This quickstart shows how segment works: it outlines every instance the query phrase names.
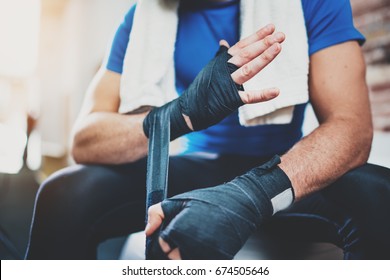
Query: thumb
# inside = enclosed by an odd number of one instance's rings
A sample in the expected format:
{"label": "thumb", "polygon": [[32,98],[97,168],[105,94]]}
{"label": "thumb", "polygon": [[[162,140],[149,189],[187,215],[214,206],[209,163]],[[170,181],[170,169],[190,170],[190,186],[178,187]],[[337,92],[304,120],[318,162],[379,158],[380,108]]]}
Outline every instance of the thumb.
{"label": "thumb", "polygon": [[224,46],[228,48],[230,48],[230,47],[229,43],[225,40],[220,40],[219,43],[220,46]]}
{"label": "thumb", "polygon": [[159,203],[151,206],[148,210],[148,215],[147,224],[145,230],[145,234],[150,237],[161,225],[165,218],[167,224],[180,212],[185,205],[185,201],[179,200],[178,201],[169,199],[165,199],[162,203]]}
{"label": "thumb", "polygon": [[147,236],[151,236],[160,226],[161,225],[164,218],[165,218],[164,213],[161,206],[161,203],[159,203],[149,207],[148,211],[148,215],[147,224],[145,229],[145,233]]}

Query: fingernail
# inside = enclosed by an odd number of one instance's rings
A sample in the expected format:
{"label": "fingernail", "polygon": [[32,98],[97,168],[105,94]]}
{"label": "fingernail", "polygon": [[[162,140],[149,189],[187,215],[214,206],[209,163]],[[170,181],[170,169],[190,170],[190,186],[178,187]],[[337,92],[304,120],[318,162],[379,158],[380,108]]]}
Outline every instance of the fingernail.
{"label": "fingernail", "polygon": [[275,34],[275,38],[277,41],[285,39],[284,38],[284,34],[279,32]]}
{"label": "fingernail", "polygon": [[273,24],[267,24],[269,25],[265,25],[267,26],[265,27],[267,31],[269,31],[273,28]]}

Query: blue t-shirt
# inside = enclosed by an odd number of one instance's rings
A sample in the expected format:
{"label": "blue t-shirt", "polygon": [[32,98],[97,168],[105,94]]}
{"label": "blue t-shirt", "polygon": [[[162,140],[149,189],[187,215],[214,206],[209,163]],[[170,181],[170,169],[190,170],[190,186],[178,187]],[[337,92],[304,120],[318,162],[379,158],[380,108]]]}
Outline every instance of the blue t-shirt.
{"label": "blue t-shirt", "polygon": [[[234,45],[239,39],[239,0],[235,0],[224,2],[210,2],[206,0],[181,0],[179,11],[179,23],[174,56],[176,76],[176,90],[180,95],[189,85],[200,71],[214,56],[219,47],[219,39],[226,39],[230,45]],[[191,133],[185,136],[185,153],[202,152],[221,154],[234,154],[258,156],[270,156],[285,152],[295,144],[302,136],[302,127],[304,112],[306,104],[295,106],[293,118],[291,123],[282,125],[264,125],[252,127],[244,127],[239,124],[238,113],[234,112],[220,123],[205,130]],[[309,55],[330,46],[351,40],[356,40],[360,43],[364,43],[364,37],[353,27],[352,14],[349,0],[302,0],[302,4],[308,36],[309,48]],[[122,74],[123,62],[131,30],[135,8],[135,5],[129,11],[116,33],[107,62],[107,69]]]}

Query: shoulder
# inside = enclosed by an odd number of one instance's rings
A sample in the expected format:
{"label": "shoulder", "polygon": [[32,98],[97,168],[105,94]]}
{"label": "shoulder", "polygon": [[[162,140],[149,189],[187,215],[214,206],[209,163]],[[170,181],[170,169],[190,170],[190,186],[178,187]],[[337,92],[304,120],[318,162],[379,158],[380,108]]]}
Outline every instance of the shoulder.
{"label": "shoulder", "polygon": [[354,27],[351,6],[349,0],[302,0],[302,4],[305,20],[309,43],[309,50],[311,54],[324,48],[347,41],[356,40],[361,44],[365,41],[363,35]]}
{"label": "shoulder", "polygon": [[129,10],[125,16],[123,21],[121,25],[122,27],[130,32],[132,27],[134,16],[135,11],[136,7],[136,4],[129,9]]}
{"label": "shoulder", "polygon": [[302,0],[302,6],[304,13],[305,19],[308,25],[312,25],[320,20],[325,18],[329,16],[332,17],[337,17],[341,13],[345,15],[351,14],[350,4],[349,0]]}
{"label": "shoulder", "polygon": [[116,32],[111,46],[107,60],[106,67],[107,69],[117,73],[122,73],[123,67],[123,62],[125,55],[133,23],[135,9],[135,5],[130,8],[130,9],[126,14],[123,19]]}

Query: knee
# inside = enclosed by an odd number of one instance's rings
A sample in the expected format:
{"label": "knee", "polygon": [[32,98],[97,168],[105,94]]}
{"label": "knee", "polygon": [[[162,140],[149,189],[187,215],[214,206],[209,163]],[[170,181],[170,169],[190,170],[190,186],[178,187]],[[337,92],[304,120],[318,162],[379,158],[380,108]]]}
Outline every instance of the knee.
{"label": "knee", "polygon": [[380,191],[384,192],[389,193],[390,189],[390,169],[380,166],[372,164],[366,164],[349,172],[346,175],[347,178],[354,181],[357,185],[366,185],[367,187],[371,187],[376,188]]}
{"label": "knee", "polygon": [[53,174],[44,181],[41,185],[39,189],[36,197],[35,214],[41,215],[43,214],[48,215],[48,213],[54,214],[56,212],[61,208],[69,204],[69,202],[77,200],[77,193],[73,189],[77,188],[77,180],[73,177],[78,177],[76,170],[77,170],[77,167],[71,167],[59,171]]}
{"label": "knee", "polygon": [[357,226],[352,219],[346,219],[344,223],[340,225],[337,231],[340,240],[339,247],[343,250],[344,254],[344,259],[365,259],[367,254],[367,253],[364,247],[364,243],[362,235],[359,231]]}
{"label": "knee", "polygon": [[73,214],[80,219],[85,216],[89,216],[93,211],[103,211],[104,207],[109,208],[116,203],[120,204],[137,197],[143,198],[145,179],[143,175],[138,174],[136,169],[132,166],[115,166],[109,167],[101,165],[75,165],[59,171],[48,178],[41,186],[38,192],[36,202],[36,212],[37,214],[52,215],[69,217]]}
{"label": "knee", "polygon": [[93,192],[107,181],[102,171],[102,167],[96,166],[75,165],[61,170],[53,174],[43,182],[38,191],[36,199],[35,212],[38,215],[47,217],[52,216],[61,217],[62,214],[69,218],[72,214],[79,215],[81,214],[76,212],[82,208],[81,206],[93,196]]}
{"label": "knee", "polygon": [[375,209],[385,209],[390,207],[390,205],[388,202],[390,198],[390,170],[386,168],[370,164],[365,165],[347,174],[348,179],[353,182],[353,185],[347,183],[347,185],[352,185],[348,188],[353,188],[350,193],[356,192],[356,196],[359,197]]}
{"label": "knee", "polygon": [[386,168],[370,164],[366,164],[356,169],[350,171],[340,178],[324,192],[336,199],[338,197],[343,199],[344,201],[348,200],[352,200],[356,203],[368,205],[374,208],[389,207],[390,205],[388,202],[390,197],[390,170]]}
{"label": "knee", "polygon": [[390,216],[390,170],[386,168],[370,164],[367,164],[363,166],[347,173],[331,186],[325,190],[326,195],[333,201],[337,203],[340,207],[346,209],[349,215],[354,218],[362,233],[365,238],[373,248],[376,243],[376,248],[390,249],[390,242],[388,238],[390,231],[390,224],[385,222],[389,220]]}

